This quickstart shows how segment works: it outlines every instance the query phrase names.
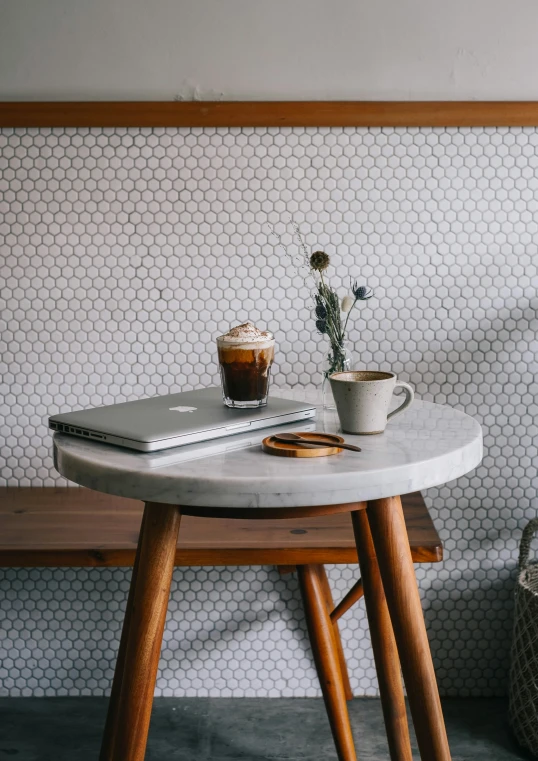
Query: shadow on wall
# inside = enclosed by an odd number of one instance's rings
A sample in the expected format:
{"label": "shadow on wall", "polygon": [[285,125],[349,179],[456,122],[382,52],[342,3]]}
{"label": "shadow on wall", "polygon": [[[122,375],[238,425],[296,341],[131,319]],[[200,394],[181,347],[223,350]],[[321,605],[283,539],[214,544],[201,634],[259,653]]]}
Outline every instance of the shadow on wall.
{"label": "shadow on wall", "polygon": [[[478,419],[484,429],[484,460],[475,472],[456,481],[427,491],[426,500],[443,542],[444,558],[442,564],[416,567],[440,687],[444,695],[500,695],[507,682],[512,631],[513,593],[520,535],[526,523],[538,513],[535,478],[530,477],[529,470],[538,455],[536,418],[538,411],[538,383],[533,367],[538,349],[538,299],[527,296],[529,287],[517,289],[510,299],[512,307],[496,309],[493,303],[480,319],[471,312],[458,332],[438,331],[409,377],[422,392],[422,398],[453,405]],[[446,371],[446,384],[439,384],[439,375]],[[474,404],[478,392],[484,398],[481,405]],[[428,372],[418,372],[422,364],[428,364]],[[469,674],[468,685],[465,675],[465,663]]]}

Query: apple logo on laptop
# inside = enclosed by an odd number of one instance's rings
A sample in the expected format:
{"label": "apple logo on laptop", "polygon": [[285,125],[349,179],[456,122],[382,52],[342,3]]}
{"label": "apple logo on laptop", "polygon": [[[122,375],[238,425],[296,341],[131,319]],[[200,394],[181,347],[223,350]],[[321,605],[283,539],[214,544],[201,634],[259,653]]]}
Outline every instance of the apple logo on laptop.
{"label": "apple logo on laptop", "polygon": [[192,412],[197,410],[197,408],[195,407],[183,406],[180,405],[175,407],[169,408],[170,411],[187,412]]}

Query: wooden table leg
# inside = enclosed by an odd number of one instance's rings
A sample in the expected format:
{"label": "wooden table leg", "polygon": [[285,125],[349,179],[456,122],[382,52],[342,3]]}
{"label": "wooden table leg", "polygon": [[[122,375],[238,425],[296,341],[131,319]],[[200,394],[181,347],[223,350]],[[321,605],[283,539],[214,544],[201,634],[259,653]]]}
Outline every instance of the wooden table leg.
{"label": "wooden table leg", "polygon": [[333,626],[329,613],[320,577],[316,565],[299,565],[297,569],[309,635],[313,653],[339,761],[357,761],[347,708],[346,698],[343,684]]}
{"label": "wooden table leg", "polygon": [[363,586],[362,579],[358,579],[355,583],[338,604],[331,613],[331,619],[333,623],[337,621],[363,597]]}
{"label": "wooden table leg", "polygon": [[391,761],[412,761],[412,755],[406,709],[398,653],[379,569],[366,510],[352,512],[352,519],[358,554],[366,608],[372,643]]}
{"label": "wooden table leg", "polygon": [[[349,674],[343,648],[339,629],[338,620],[331,619],[332,623],[343,685],[345,693],[346,700],[351,700],[353,696],[350,683]],[[330,586],[328,580],[324,564],[320,564],[316,566],[321,583],[328,610],[330,616],[335,607]]]}
{"label": "wooden table leg", "polygon": [[134,598],[143,535],[146,515],[148,510],[146,505],[141,523],[135,559],[133,567],[118,653],[104,731],[102,741],[99,761],[112,761],[115,738],[115,733],[124,669],[128,638]]}
{"label": "wooden table leg", "polygon": [[153,697],[177,544],[181,515],[180,508],[172,505],[147,503],[145,509],[144,530],[140,542],[137,574],[126,646],[119,704],[116,714],[116,721],[112,733],[115,737],[110,761],[144,761]]}
{"label": "wooden table leg", "polygon": [[367,514],[398,649],[421,757],[425,761],[450,761],[450,753],[442,711],[423,615],[405,524],[400,497],[393,497],[368,503]]}

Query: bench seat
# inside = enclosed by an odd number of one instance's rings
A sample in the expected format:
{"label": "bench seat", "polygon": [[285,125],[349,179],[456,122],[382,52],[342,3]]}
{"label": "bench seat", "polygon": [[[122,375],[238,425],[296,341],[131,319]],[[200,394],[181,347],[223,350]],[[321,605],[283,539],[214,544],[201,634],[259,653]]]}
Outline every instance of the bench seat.
{"label": "bench seat", "polygon": [[[133,500],[112,496],[82,488],[10,488],[0,488],[0,567],[78,567],[129,566],[133,564],[144,503]],[[308,518],[272,520],[255,520],[183,516],[175,564],[179,566],[267,565],[290,566],[306,564],[352,564],[358,562],[349,512]],[[421,494],[417,492],[401,497],[414,562],[435,562],[442,559],[442,545]]]}

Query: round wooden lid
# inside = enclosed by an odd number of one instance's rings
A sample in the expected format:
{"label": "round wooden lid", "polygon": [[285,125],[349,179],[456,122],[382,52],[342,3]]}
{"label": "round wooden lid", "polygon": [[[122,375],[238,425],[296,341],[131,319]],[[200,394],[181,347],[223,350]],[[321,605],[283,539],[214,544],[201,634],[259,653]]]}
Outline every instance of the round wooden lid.
{"label": "round wooden lid", "polygon": [[[277,456],[301,458],[310,457],[320,457],[334,455],[344,451],[337,446],[328,445],[323,447],[319,446],[309,448],[300,444],[296,444],[292,442],[283,442],[274,440],[274,436],[268,436],[263,440],[262,445],[263,450],[268,453]],[[334,441],[335,445],[345,442],[343,438],[334,434],[310,432],[294,432],[299,435],[303,435],[313,440],[317,439]]]}

